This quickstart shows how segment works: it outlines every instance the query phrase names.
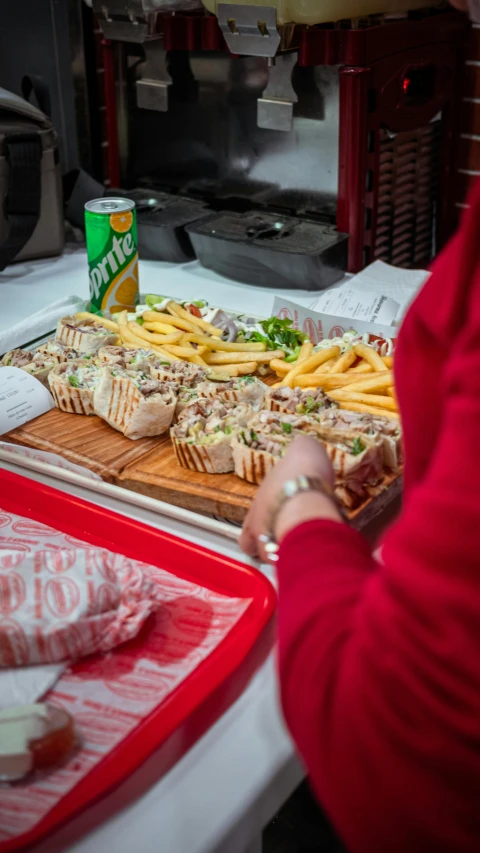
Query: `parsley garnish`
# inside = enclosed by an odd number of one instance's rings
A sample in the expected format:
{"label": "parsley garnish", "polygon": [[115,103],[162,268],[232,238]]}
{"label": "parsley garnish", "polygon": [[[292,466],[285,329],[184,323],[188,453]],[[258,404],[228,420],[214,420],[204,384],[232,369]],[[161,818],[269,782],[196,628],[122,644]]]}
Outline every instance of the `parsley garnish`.
{"label": "parsley garnish", "polygon": [[226,435],[230,435],[232,433],[232,429],[230,426],[226,425],[224,429],[224,431]]}
{"label": "parsley garnish", "polygon": [[293,429],[292,424],[284,422],[282,424],[282,429],[283,433],[287,434],[291,434]]}
{"label": "parsley garnish", "polygon": [[259,324],[263,330],[264,334],[257,331],[251,333],[245,332],[245,338],[250,341],[258,341],[266,344],[268,350],[283,349],[287,355],[286,360],[289,361],[296,360],[301,344],[308,339],[307,335],[293,328],[291,319],[280,319],[276,317],[272,317]]}
{"label": "parsley garnish", "polygon": [[216,432],[218,432],[222,429],[221,428],[218,424],[216,427],[215,425],[214,432],[218,433]]}
{"label": "parsley garnish", "polygon": [[365,446],[361,439],[357,437],[353,440],[352,447],[352,455],[356,456],[360,454],[365,450]]}
{"label": "parsley garnish", "polygon": [[307,415],[308,414],[315,410],[315,408],[322,405],[323,404],[321,400],[317,402],[315,400],[313,397],[308,397],[305,402],[304,407],[304,411]]}
{"label": "parsley garnish", "polygon": [[80,384],[78,378],[74,375],[70,374],[68,377],[69,384],[73,387],[78,388]]}
{"label": "parsley garnish", "polygon": [[252,441],[254,442],[258,441],[258,437],[256,433],[252,430],[251,429],[250,433]]}

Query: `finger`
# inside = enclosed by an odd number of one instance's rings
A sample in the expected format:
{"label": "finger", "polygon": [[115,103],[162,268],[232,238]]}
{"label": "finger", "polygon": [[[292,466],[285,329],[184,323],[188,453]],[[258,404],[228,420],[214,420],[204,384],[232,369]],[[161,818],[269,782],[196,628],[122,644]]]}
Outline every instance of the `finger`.
{"label": "finger", "polygon": [[249,522],[250,512],[244,523],[239,541],[239,546],[244,553],[251,557],[257,557],[258,553],[258,542],[257,538],[254,534]]}

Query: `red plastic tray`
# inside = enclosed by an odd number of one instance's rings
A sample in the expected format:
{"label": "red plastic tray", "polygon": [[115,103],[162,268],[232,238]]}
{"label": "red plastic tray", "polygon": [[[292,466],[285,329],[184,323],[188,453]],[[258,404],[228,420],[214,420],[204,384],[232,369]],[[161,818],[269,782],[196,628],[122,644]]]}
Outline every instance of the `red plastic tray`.
{"label": "red plastic tray", "polygon": [[[0,844],[0,853],[6,853],[34,843],[55,830],[78,812],[124,780],[177,730],[191,719],[196,738],[208,727],[198,716],[208,706],[208,724],[212,724],[212,702],[220,714],[233,697],[232,676],[250,654],[275,610],[276,594],[268,580],[258,570],[78,498],[0,468],[0,508],[34,519],[96,546],[102,547],[154,566],[159,564],[173,574],[225,595],[252,599],[244,614],[215,650],[145,719],[82,780],[29,832]],[[174,756],[175,761],[185,752],[185,748]],[[194,742],[190,731],[187,748]],[[174,763],[170,755],[168,767]]]}

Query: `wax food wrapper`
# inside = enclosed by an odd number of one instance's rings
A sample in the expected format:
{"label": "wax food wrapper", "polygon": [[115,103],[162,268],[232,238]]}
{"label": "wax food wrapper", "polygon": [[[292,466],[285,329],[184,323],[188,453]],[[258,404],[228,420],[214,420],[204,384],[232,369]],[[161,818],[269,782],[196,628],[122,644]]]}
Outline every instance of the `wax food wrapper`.
{"label": "wax food wrapper", "polygon": [[144,574],[141,564],[109,551],[88,546],[36,522],[14,515],[4,513],[0,512],[0,668],[74,660],[96,652],[105,652],[135,637],[146,619],[161,604],[158,586]]}

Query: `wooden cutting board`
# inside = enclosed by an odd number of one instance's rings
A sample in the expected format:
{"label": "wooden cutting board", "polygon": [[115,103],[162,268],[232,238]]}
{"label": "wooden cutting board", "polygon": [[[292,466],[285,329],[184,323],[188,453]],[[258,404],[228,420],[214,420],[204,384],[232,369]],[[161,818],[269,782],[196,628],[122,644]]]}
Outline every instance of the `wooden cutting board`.
{"label": "wooden cutting board", "polygon": [[[126,438],[98,417],[74,415],[53,409],[47,413],[14,430],[1,438],[6,441],[55,453],[96,473],[106,481],[145,495],[200,513],[217,516],[236,523],[242,522],[258,489],[232,474],[214,475],[191,472],[178,465],[168,435],[135,441]],[[382,484],[375,488],[375,494],[349,515],[355,527],[363,527],[384,509],[401,492],[401,475],[388,476]]]}
{"label": "wooden cutting board", "polygon": [[96,416],[85,416],[65,413],[55,408],[5,435],[2,440],[55,453],[94,472],[107,482],[113,483],[127,464],[132,463],[163,443],[169,443],[168,436],[132,441],[113,429],[104,421]]}
{"label": "wooden cutting board", "polygon": [[[170,444],[164,444],[132,463],[126,466],[118,478],[117,484],[142,494],[198,512],[217,516],[236,523],[242,523],[258,488],[232,474],[216,475],[192,472],[183,468],[177,463]],[[372,492],[372,496],[349,514],[350,521],[359,529],[372,521],[388,504],[399,496],[402,486],[402,475],[397,473],[387,476],[384,482],[376,487]]]}

